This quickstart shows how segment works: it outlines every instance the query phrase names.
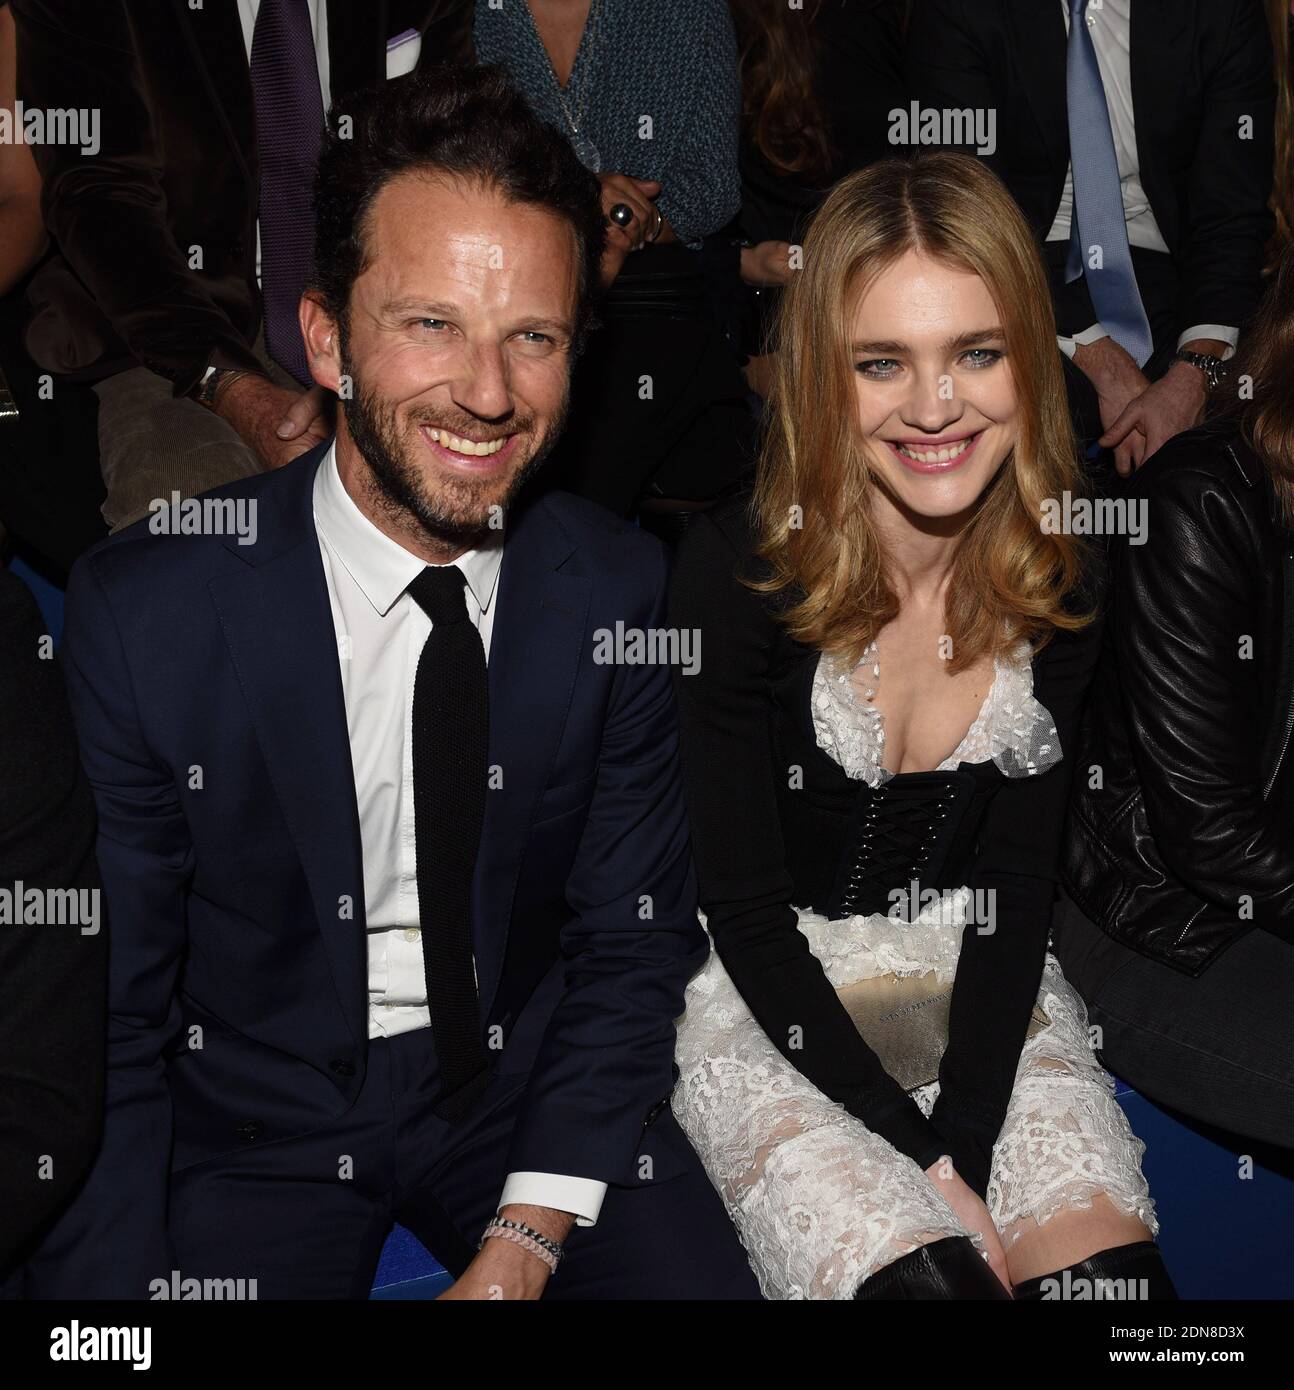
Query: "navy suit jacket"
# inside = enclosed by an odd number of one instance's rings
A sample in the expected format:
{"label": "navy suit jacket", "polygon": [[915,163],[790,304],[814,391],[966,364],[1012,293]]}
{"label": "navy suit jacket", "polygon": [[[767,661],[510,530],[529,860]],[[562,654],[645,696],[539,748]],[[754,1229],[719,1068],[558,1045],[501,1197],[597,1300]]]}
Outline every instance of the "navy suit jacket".
{"label": "navy suit jacket", "polygon": [[[360,831],[334,629],[311,504],[323,444],[289,466],[208,493],[257,504],[257,539],[151,534],[147,519],[103,543],[77,563],[67,595],[64,657],[81,748],[101,820],[98,847],[111,923],[107,1109],[103,1144],[86,1186],[47,1242],[32,1287],[51,1296],[138,1296],[175,1266],[167,1229],[167,1172],[324,1126],[353,1104],[364,1081],[367,1052],[367,963]],[[663,627],[667,557],[658,542],[590,503],[550,493],[509,516],[489,662],[489,758],[502,782],[488,793],[471,914],[485,1043],[498,1071],[530,1074],[507,1159],[509,1171],[546,1171],[626,1184],[683,1170],[670,1126],[651,1126],[673,1087],[674,1026],[686,981],[702,958],[669,671],[664,666],[597,664],[597,629]]]}

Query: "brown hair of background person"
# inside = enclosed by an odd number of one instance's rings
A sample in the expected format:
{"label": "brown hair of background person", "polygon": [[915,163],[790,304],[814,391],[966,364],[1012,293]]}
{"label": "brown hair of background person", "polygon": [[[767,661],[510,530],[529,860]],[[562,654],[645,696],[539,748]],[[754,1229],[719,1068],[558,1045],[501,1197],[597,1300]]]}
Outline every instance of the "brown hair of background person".
{"label": "brown hair of background person", "polygon": [[751,141],[769,163],[784,173],[825,178],[833,162],[833,145],[827,116],[814,82],[813,24],[825,0],[809,0],[806,9],[793,10],[782,0],[731,0],[730,7],[737,37],[742,94],[742,121]]}
{"label": "brown hair of background person", "polygon": [[[1294,530],[1294,392],[1290,389],[1294,379],[1294,244],[1288,245],[1277,262],[1270,285],[1247,334],[1244,347],[1230,379],[1233,389],[1219,394],[1215,418],[1230,418],[1268,471],[1284,525]],[[1237,388],[1247,376],[1245,397]]]}
{"label": "brown hair of background person", "polygon": [[1291,71],[1294,42],[1294,0],[1267,0],[1267,12],[1271,33],[1277,94],[1276,106],[1274,183],[1271,205],[1277,225],[1269,244],[1269,269],[1273,268],[1283,248],[1294,242],[1294,76]]}

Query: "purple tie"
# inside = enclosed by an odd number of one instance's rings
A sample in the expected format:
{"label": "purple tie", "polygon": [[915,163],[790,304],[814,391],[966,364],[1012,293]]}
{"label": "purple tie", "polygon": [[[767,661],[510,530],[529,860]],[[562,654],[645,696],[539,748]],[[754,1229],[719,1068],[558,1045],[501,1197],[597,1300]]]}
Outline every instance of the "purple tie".
{"label": "purple tie", "polygon": [[259,208],[262,295],[268,354],[304,386],[313,384],[298,323],[298,307],[313,253],[313,178],[324,126],[324,114],[308,0],[260,0],[253,33],[251,76],[255,104],[260,177]]}

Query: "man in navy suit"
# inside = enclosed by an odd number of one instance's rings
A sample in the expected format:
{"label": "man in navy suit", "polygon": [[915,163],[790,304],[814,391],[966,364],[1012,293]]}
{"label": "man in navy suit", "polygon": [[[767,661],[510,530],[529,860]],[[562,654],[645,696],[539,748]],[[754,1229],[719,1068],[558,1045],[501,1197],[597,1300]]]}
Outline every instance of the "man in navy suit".
{"label": "man in navy suit", "polygon": [[697,920],[668,669],[663,665],[599,662],[599,633],[662,627],[666,558],[656,542],[594,506],[557,493],[527,503],[524,486],[559,432],[604,239],[596,180],[493,71],[418,75],[354,95],[333,112],[318,174],[315,269],[299,317],[313,375],[342,400],[337,437],[284,467],[184,502],[160,498],[149,519],[108,540],[77,567],[68,596],[65,647],[74,712],[100,819],[99,853],[112,924],[108,1087],[104,1142],[89,1180],[30,1268],[27,1291],[48,1296],[150,1296],[175,1279],[254,1279],[259,1297],[364,1297],[393,1220],[409,1226],[458,1278],[450,1298],[758,1297],[743,1251],[670,1111],[675,1017],[706,945]]}

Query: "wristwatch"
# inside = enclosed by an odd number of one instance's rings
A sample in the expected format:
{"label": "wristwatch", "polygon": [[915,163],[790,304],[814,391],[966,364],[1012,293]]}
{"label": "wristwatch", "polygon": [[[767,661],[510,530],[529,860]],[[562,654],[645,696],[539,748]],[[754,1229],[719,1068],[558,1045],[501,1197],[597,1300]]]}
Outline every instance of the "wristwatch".
{"label": "wristwatch", "polygon": [[213,365],[207,368],[203,376],[188,394],[190,399],[210,409],[214,409],[217,396],[223,386],[239,376],[248,374],[244,369],[220,367]]}
{"label": "wristwatch", "polygon": [[1209,389],[1217,389],[1227,369],[1222,359],[1215,356],[1181,349],[1176,352],[1175,358],[1196,368],[1204,374]]}

